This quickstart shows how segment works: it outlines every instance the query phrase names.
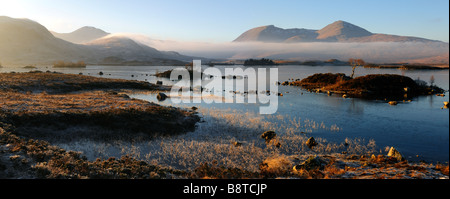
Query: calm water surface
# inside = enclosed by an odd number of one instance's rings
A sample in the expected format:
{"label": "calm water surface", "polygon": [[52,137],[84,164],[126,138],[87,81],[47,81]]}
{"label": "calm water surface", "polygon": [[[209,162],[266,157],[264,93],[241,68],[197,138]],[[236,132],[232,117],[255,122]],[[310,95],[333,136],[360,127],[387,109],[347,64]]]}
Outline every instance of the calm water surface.
{"label": "calm water surface", "polygon": [[[323,137],[330,141],[342,142],[345,138],[355,138],[374,139],[381,150],[386,146],[394,146],[410,160],[416,161],[418,160],[448,162],[449,158],[449,109],[441,109],[444,101],[449,101],[448,92],[445,97],[431,96],[426,96],[415,98],[410,102],[400,103],[396,106],[390,106],[384,101],[372,101],[360,99],[345,99],[339,96],[329,96],[325,94],[310,93],[297,87],[279,86],[278,90],[285,96],[278,98],[279,104],[277,114],[293,118],[306,118],[324,123],[327,126],[336,125],[342,130],[337,133],[323,132],[317,132],[314,136]],[[174,68],[165,66],[89,66],[85,69],[68,69],[38,68],[43,71],[48,70],[75,74],[82,73],[86,75],[97,76],[100,71],[105,74],[101,77],[139,80],[154,83],[160,79],[167,85],[174,84],[167,79],[150,76],[157,72],[161,72]],[[433,75],[436,85],[449,91],[449,70],[425,71],[405,71],[394,69],[375,69],[357,68],[356,77],[368,74],[396,74],[405,75],[415,79],[420,79],[428,82]],[[278,66],[279,81],[286,81],[290,79],[302,79],[316,73],[344,73],[350,76],[351,68],[347,66]],[[236,109],[246,112],[258,112],[259,104],[183,104],[183,106],[192,106],[209,108],[213,107],[219,110]],[[180,106],[173,103],[169,99],[163,102],[157,102],[155,94],[136,94],[131,97],[143,99],[163,105]],[[0,68],[0,72],[8,72],[12,71],[21,72],[29,71],[31,69],[22,69]],[[223,72],[224,66],[218,66]]]}

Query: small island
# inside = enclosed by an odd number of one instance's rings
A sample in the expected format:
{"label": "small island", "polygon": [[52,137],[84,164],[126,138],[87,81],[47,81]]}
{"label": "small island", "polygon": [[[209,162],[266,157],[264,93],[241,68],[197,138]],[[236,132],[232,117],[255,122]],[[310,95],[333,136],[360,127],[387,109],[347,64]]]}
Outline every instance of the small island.
{"label": "small island", "polygon": [[320,73],[308,77],[300,81],[295,81],[282,84],[287,85],[299,86],[310,91],[330,93],[339,93],[349,97],[371,99],[379,99],[402,100],[423,95],[431,95],[445,92],[444,90],[434,85],[428,85],[405,76],[388,74],[375,74],[352,78],[340,73],[336,74],[328,73],[324,74]]}
{"label": "small island", "polygon": [[448,64],[408,64],[398,63],[394,63],[392,64],[368,64],[364,65],[364,68],[371,68],[386,69],[390,69],[409,70],[447,70],[449,69]]}
{"label": "small island", "polygon": [[266,66],[279,65],[272,60],[263,58],[259,60],[251,59],[245,60],[244,65],[245,66]]}
{"label": "small island", "polygon": [[58,61],[59,62],[55,62],[53,66],[55,68],[86,68],[87,64],[83,61],[74,62],[70,62]]}

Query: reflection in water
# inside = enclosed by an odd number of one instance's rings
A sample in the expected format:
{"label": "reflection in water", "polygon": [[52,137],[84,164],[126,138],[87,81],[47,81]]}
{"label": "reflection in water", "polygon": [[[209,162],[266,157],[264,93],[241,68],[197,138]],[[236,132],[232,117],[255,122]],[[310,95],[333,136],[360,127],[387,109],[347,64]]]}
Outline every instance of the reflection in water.
{"label": "reflection in water", "polygon": [[[441,109],[444,101],[450,101],[448,94],[444,97],[428,96],[413,98],[411,102],[400,103],[396,106],[391,106],[383,101],[372,101],[357,99],[344,99],[339,96],[328,96],[324,94],[309,93],[297,87],[279,86],[279,92],[284,94],[278,98],[280,107],[274,117],[281,115],[287,120],[295,118],[300,118],[323,122],[326,126],[337,125],[341,130],[337,133],[315,132],[310,136],[318,136],[329,141],[341,141],[347,137],[358,138],[374,139],[379,147],[394,146],[410,160],[414,160],[416,155],[420,154],[420,160],[448,162],[449,154],[449,109]],[[158,71],[162,72],[175,68],[166,66],[89,66],[85,69],[67,69],[38,68],[42,71],[48,70],[76,74],[81,73],[99,77],[100,70],[106,75],[101,76],[107,78],[115,78],[144,81],[145,79],[149,82],[163,81],[165,86],[175,83],[167,79],[150,76]],[[449,75],[448,70],[435,70],[423,71],[388,69],[378,69],[358,68],[356,76],[362,76],[368,74],[403,74],[412,78],[427,80],[434,76],[434,84],[446,90],[449,90]],[[302,79],[316,73],[344,73],[349,76],[352,68],[344,66],[278,66],[280,83],[289,79]],[[230,109],[245,112],[256,112],[259,104],[230,104],[226,103],[218,104],[203,104],[182,104],[187,107],[195,106],[201,108],[209,108],[219,112]],[[166,106],[173,105],[170,99],[163,102],[158,102],[155,94],[147,96],[140,96],[146,100]],[[0,72],[26,72],[30,69],[2,67]],[[216,66],[222,71],[228,66]],[[259,116],[251,115],[245,115],[250,119]],[[295,126],[289,127],[295,131]],[[226,117],[233,117],[232,113]],[[245,134],[245,130],[239,133]]]}
{"label": "reflection in water", "polygon": [[354,99],[350,99],[351,101],[350,106],[348,106],[347,112],[350,113],[359,115],[363,115],[364,113],[364,106],[360,103],[359,102],[361,101]]}

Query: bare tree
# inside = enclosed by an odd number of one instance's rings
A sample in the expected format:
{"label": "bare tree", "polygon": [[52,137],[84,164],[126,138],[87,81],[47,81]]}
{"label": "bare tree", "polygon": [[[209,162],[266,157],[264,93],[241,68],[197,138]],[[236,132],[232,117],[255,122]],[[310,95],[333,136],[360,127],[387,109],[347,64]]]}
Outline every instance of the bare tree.
{"label": "bare tree", "polygon": [[355,77],[354,76],[354,75],[356,68],[359,68],[357,67],[365,65],[365,61],[361,59],[355,59],[351,58],[350,60],[349,58],[349,63],[352,67],[352,71],[351,78]]}
{"label": "bare tree", "polygon": [[430,78],[430,86],[434,86],[433,85],[435,82],[435,78],[433,74]]}

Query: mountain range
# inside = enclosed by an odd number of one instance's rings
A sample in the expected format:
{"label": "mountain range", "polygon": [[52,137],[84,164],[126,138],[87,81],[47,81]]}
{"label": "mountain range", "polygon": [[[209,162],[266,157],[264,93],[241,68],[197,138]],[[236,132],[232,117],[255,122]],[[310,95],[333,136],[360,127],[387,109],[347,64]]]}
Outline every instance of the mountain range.
{"label": "mountain range", "polygon": [[216,59],[223,60],[228,60],[256,58],[263,58],[304,61],[309,60],[347,59],[352,57],[356,57],[379,63],[389,62],[442,63],[448,64],[449,47],[448,43],[421,38],[372,33],[362,28],[347,22],[341,21],[334,22],[320,30],[300,29],[301,28],[287,29],[278,28],[273,25],[259,27],[248,30],[232,42],[218,43],[173,41],[165,40],[157,40],[145,37],[128,34],[111,34],[97,28],[86,26],[69,33],[62,33],[52,32],[40,24],[29,19],[17,19],[4,16],[0,16],[0,63],[4,65],[50,65],[57,61],[83,61],[89,64],[110,65],[184,65],[194,59],[201,59],[205,62]]}
{"label": "mountain range", "polygon": [[421,38],[384,34],[378,34],[372,33],[365,29],[350,23],[340,20],[328,25],[320,30],[316,30],[300,28],[284,29],[271,25],[254,28],[246,31],[233,41],[236,42],[271,42],[278,43],[282,42],[286,43],[309,42],[436,42],[438,41]]}
{"label": "mountain range", "polygon": [[0,16],[0,62],[4,65],[25,65],[32,64],[45,65],[52,64],[57,61],[84,61],[89,64],[128,65],[185,65],[195,57],[185,56],[175,52],[170,52],[159,51],[146,45],[125,37],[115,36],[109,36],[109,34],[101,30],[91,27],[84,27],[71,33],[52,33],[46,28],[37,22],[27,19],[17,19],[4,16]]}

